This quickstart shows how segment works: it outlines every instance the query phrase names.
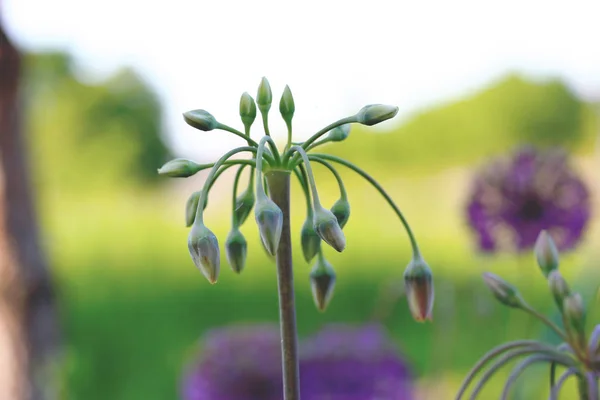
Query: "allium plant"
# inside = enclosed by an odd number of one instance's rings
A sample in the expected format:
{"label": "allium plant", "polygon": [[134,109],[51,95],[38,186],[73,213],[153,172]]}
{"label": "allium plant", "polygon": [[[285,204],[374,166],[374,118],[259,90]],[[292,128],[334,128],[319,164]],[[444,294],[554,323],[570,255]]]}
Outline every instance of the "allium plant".
{"label": "allium plant", "polygon": [[[383,328],[377,324],[358,326],[331,324],[301,342],[300,349],[301,390],[304,400],[336,399],[341,400],[368,400],[375,399],[398,400],[410,400],[414,398],[412,373]],[[280,400],[282,391],[281,350],[279,343],[280,333],[275,325],[234,325],[213,330],[206,335],[201,344],[202,350],[186,372],[182,389],[183,400]]]}
{"label": "allium plant", "polygon": [[[346,240],[342,229],[350,216],[350,207],[342,180],[333,164],[338,164],[352,170],[368,181],[386,200],[399,218],[409,237],[413,254],[404,275],[411,312],[418,321],[431,319],[433,302],[433,280],[431,270],[422,257],[411,229],[402,213],[388,194],[369,174],[347,160],[331,155],[311,152],[325,143],[342,141],[349,137],[350,124],[374,125],[392,118],[398,113],[398,107],[377,104],[365,106],[355,114],[331,123],[302,143],[292,142],[292,122],[295,111],[295,105],[291,90],[286,86],[279,103],[279,111],[287,127],[287,142],[281,153],[271,137],[268,120],[273,98],[269,82],[263,77],[258,89],[256,101],[246,92],[241,96],[239,112],[244,128],[243,132],[222,123],[205,110],[195,110],[184,113],[184,120],[193,127],[203,131],[222,130],[241,137],[248,145],[226,152],[216,163],[202,164],[182,159],[171,160],[158,170],[160,174],[172,177],[189,177],[202,170],[210,168],[210,172],[202,189],[191,196],[186,205],[186,224],[191,227],[187,245],[194,262],[211,284],[216,283],[220,270],[220,253],[217,237],[205,226],[203,217],[210,189],[218,177],[227,169],[235,166],[237,170],[233,186],[232,229],[225,242],[226,256],[233,270],[238,273],[243,270],[248,249],[240,228],[253,209],[264,249],[276,259],[277,268],[283,372],[284,400],[298,400],[300,396],[297,337],[294,297],[290,221],[290,175],[295,175],[300,182],[307,205],[307,218],[300,233],[303,255],[307,262],[318,257],[309,278],[318,309],[324,310],[332,296],[335,280],[335,274],[331,265],[325,260],[321,245],[322,241],[340,253],[346,247]],[[312,170],[312,163],[322,164],[334,174],[340,189],[340,199],[328,210],[321,204]],[[250,137],[250,130],[259,112],[261,116],[264,136],[257,142]],[[248,166],[251,172],[248,187],[242,194],[237,195],[242,170]],[[251,159],[231,158],[240,153],[250,153]]]}
{"label": "allium plant", "polygon": [[[545,230],[539,234],[534,250],[537,263],[546,279],[552,296],[562,317],[562,327],[557,325],[526,302],[515,287],[498,276],[491,273],[484,273],[483,278],[485,283],[497,300],[509,307],[519,309],[538,319],[555,332],[564,341],[558,347],[535,340],[519,340],[506,343],[495,348],[483,356],[469,373],[462,385],[455,399],[462,399],[469,386],[488,364],[492,363],[475,385],[469,398],[474,400],[492,376],[508,363],[521,359],[512,370],[503,388],[501,399],[507,399],[511,389],[521,374],[533,364],[545,363],[550,366],[550,400],[557,400],[562,387],[567,380],[572,378],[577,380],[580,400],[599,400],[598,378],[600,373],[600,325],[597,325],[589,337],[586,331],[586,313],[581,295],[571,290],[559,270],[559,252],[552,238]],[[563,372],[557,379],[558,367]]]}
{"label": "allium plant", "polygon": [[[494,159],[485,165],[475,177],[469,198],[467,214],[469,224],[477,235],[479,247],[483,252],[495,252],[502,249],[502,244],[520,252],[532,250],[539,231],[547,230],[551,233],[560,251],[572,249],[578,244],[590,218],[591,207],[588,188],[570,165],[566,152],[558,149],[542,150],[531,147],[523,147],[516,150],[510,157]],[[503,242],[506,233],[510,233],[510,243]]]}

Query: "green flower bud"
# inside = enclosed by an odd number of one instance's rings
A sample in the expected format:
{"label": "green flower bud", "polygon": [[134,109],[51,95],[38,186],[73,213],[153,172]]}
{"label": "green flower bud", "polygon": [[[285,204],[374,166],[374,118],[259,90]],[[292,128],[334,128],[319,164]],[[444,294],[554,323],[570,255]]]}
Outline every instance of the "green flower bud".
{"label": "green flower bud", "polygon": [[294,99],[293,98],[292,93],[288,85],[286,85],[279,103],[279,109],[282,117],[288,126],[290,126],[292,119],[294,115],[295,109]]}
{"label": "green flower bud", "polygon": [[234,228],[229,234],[226,240],[225,246],[227,259],[233,271],[239,273],[244,269],[247,253],[247,242],[245,238],[238,228]]}
{"label": "green flower bud", "polygon": [[571,294],[570,289],[567,283],[561,274],[558,270],[554,270],[549,273],[548,278],[548,284],[551,292],[560,311],[563,309],[563,302],[565,298]]}
{"label": "green flower bud", "polygon": [[341,252],[344,250],[346,243],[345,237],[336,217],[332,212],[321,207],[320,209],[316,209],[314,214],[313,221],[314,228],[317,233],[323,240],[337,251]]}
{"label": "green flower bud", "polygon": [[255,208],[255,218],[258,225],[261,239],[265,248],[270,255],[276,255],[281,235],[283,220],[283,215],[281,209],[271,200],[267,198],[258,201]]}
{"label": "green flower bud", "polygon": [[256,105],[252,96],[245,92],[241,96],[239,108],[239,113],[242,121],[247,131],[249,130],[256,118],[257,112]]}
{"label": "green flower bud", "polygon": [[545,277],[547,277],[551,271],[558,269],[559,263],[559,255],[555,244],[552,238],[546,230],[542,230],[538,236],[534,249],[537,262]]}
{"label": "green flower bud", "polygon": [[239,227],[241,226],[246,220],[255,204],[255,196],[253,191],[249,187],[244,193],[237,197],[234,211],[236,220]]}
{"label": "green flower bud", "polygon": [[350,205],[347,199],[341,198],[335,202],[331,209],[331,211],[335,216],[338,222],[339,226],[343,229],[347,222],[349,218],[350,214]]}
{"label": "green flower bud", "polygon": [[573,293],[565,298],[563,302],[563,312],[567,326],[567,331],[578,340],[578,344],[585,344],[585,329],[586,315],[583,300],[579,293]]}
{"label": "green flower bud", "polygon": [[211,114],[204,110],[199,109],[189,111],[183,114],[185,122],[191,126],[197,129],[204,131],[210,131],[216,129],[219,125],[215,118]]}
{"label": "green flower bud", "polygon": [[329,132],[327,138],[329,141],[338,142],[345,140],[349,135],[351,126],[349,125],[351,124],[345,124],[335,128],[330,131]]}
{"label": "green flower bud", "polygon": [[358,122],[364,125],[371,126],[392,118],[398,113],[398,107],[378,104],[368,105],[362,108],[357,114]]}
{"label": "green flower bud", "polygon": [[[202,192],[203,191],[198,191],[191,194],[186,203],[185,211],[185,215],[186,227],[190,227],[194,222],[196,215],[198,205]],[[203,207],[203,210],[205,210],[207,206],[208,202],[208,197],[206,197]]]}
{"label": "green flower bud", "polygon": [[327,262],[321,254],[313,267],[310,276],[311,287],[314,301],[319,311],[324,311],[329,303],[333,295],[336,279],[336,275],[330,263]]}
{"label": "green flower bud", "polygon": [[483,275],[484,282],[492,292],[493,295],[502,303],[510,307],[517,308],[522,308],[525,304],[521,296],[515,287],[493,273],[486,272]]}
{"label": "green flower bud", "polygon": [[257,94],[256,101],[258,105],[259,110],[264,113],[267,113],[270,109],[272,102],[272,93],[270,85],[266,77],[263,77],[259,86]]}
{"label": "green flower bud", "polygon": [[405,290],[410,311],[414,319],[418,322],[423,322],[427,320],[432,321],[432,317],[435,293],[434,290],[433,276],[430,267],[420,256],[412,259],[405,270],[404,275]]}
{"label": "green flower bud", "polygon": [[309,262],[315,257],[320,249],[320,245],[321,239],[317,233],[314,228],[312,219],[309,216],[305,221],[302,227],[301,234],[301,242],[304,259]]}
{"label": "green flower bud", "polygon": [[165,176],[172,177],[179,177],[184,178],[192,176],[202,169],[203,166],[189,160],[181,158],[177,158],[165,163],[162,167],[158,169],[158,173]]}
{"label": "green flower bud", "polygon": [[216,283],[220,269],[220,252],[217,238],[204,224],[196,223],[192,227],[188,239],[188,248],[194,263],[208,280],[212,284]]}

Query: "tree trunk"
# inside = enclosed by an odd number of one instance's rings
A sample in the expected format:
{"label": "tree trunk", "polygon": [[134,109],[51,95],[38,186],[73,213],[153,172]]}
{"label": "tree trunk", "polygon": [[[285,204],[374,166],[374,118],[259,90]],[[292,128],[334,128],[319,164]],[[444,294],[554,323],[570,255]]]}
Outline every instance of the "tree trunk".
{"label": "tree trunk", "polygon": [[48,379],[58,354],[59,334],[55,299],[48,267],[40,243],[35,210],[32,199],[28,167],[25,157],[25,145],[22,132],[19,93],[20,59],[19,53],[10,43],[2,27],[0,19],[0,258],[0,399],[23,400],[54,399],[55,395],[50,392],[53,385]]}

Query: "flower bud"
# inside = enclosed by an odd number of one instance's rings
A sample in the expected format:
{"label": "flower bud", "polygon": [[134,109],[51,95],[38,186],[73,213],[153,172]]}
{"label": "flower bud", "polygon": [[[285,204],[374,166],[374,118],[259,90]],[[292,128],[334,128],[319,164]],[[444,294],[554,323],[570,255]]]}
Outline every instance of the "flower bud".
{"label": "flower bud", "polygon": [[238,228],[234,228],[229,234],[226,240],[225,246],[227,259],[233,271],[239,273],[244,269],[247,253],[247,242],[245,238]]}
{"label": "flower bud", "polygon": [[256,101],[261,112],[265,113],[269,111],[271,106],[272,100],[272,93],[270,85],[266,77],[263,77],[259,86],[257,94]]}
{"label": "flower bud", "polygon": [[567,283],[561,274],[558,270],[554,270],[549,273],[548,278],[548,284],[551,292],[560,311],[563,309],[563,302],[566,297],[570,295],[570,289]]}
{"label": "flower bud", "polygon": [[311,287],[314,301],[319,311],[324,311],[329,303],[333,295],[336,279],[336,275],[330,263],[328,263],[321,255],[313,267],[310,276]]}
{"label": "flower bud", "polygon": [[255,120],[257,114],[256,105],[252,96],[245,92],[241,96],[239,108],[239,113],[242,121],[246,129],[248,131]]}
{"label": "flower bud", "polygon": [[567,326],[567,331],[577,338],[579,344],[583,344],[585,341],[585,319],[586,321],[585,309],[581,295],[578,293],[573,293],[565,298],[563,302],[563,312]]}
{"label": "flower bud", "polygon": [[378,104],[368,105],[364,107],[358,112],[357,116],[358,122],[364,125],[371,126],[392,118],[398,113],[398,107]]}
{"label": "flower bud", "polygon": [[538,236],[534,249],[537,262],[544,276],[548,277],[551,271],[558,269],[559,261],[559,255],[555,244],[548,232],[543,229]]}
{"label": "flower bud", "polygon": [[350,214],[350,205],[346,198],[341,198],[335,202],[333,206],[332,205],[331,211],[335,216],[338,222],[339,226],[343,229],[347,222],[349,218]]}
{"label": "flower bud", "polygon": [[283,215],[281,209],[271,200],[267,198],[258,201],[255,208],[255,218],[258,225],[261,239],[265,248],[270,255],[276,255],[281,235],[283,220]]}
{"label": "flower bud", "polygon": [[234,212],[238,227],[241,226],[246,220],[255,204],[255,198],[253,190],[249,188],[241,195],[236,199],[235,208]]}
{"label": "flower bud", "polygon": [[183,114],[185,122],[191,126],[197,129],[204,131],[210,131],[216,129],[219,125],[215,118],[211,114],[204,110],[199,109],[195,110],[189,111]]}
{"label": "flower bud", "polygon": [[433,276],[430,268],[422,258],[418,257],[411,260],[404,273],[405,290],[410,311],[414,319],[418,322],[423,322],[426,320],[432,321],[432,316],[434,301],[434,289]]}
{"label": "flower bud", "polygon": [[[198,191],[191,194],[186,203],[185,211],[185,215],[186,227],[190,227],[194,222],[196,215],[198,205],[202,192],[203,191]],[[208,197],[207,195],[203,206],[203,210],[205,210],[207,206],[208,202]]]}
{"label": "flower bud", "polygon": [[317,254],[320,248],[321,237],[317,233],[314,228],[312,219],[309,216],[304,223],[301,230],[301,242],[304,259],[309,263]]}
{"label": "flower bud", "polygon": [[341,252],[344,250],[346,243],[345,237],[336,217],[332,212],[321,207],[320,209],[316,209],[314,214],[313,221],[314,228],[317,233],[323,240],[337,251]]}
{"label": "flower bud", "polygon": [[220,252],[217,238],[204,224],[198,223],[193,224],[188,239],[188,248],[194,263],[208,280],[212,284],[216,283],[220,269]]}
{"label": "flower bud", "polygon": [[295,105],[291,90],[287,84],[280,100],[279,109],[282,117],[288,126],[290,125],[295,111]]}
{"label": "flower bud", "polygon": [[339,142],[345,140],[349,135],[351,126],[349,125],[351,124],[345,124],[335,128],[330,131],[329,132],[327,138],[330,141],[335,142]]}
{"label": "flower bud", "polygon": [[158,173],[165,176],[172,177],[179,177],[184,178],[192,176],[202,169],[204,167],[190,160],[185,159],[181,158],[177,158],[165,163],[162,167],[158,169]]}
{"label": "flower bud", "polygon": [[493,295],[502,303],[510,307],[520,308],[524,305],[524,301],[515,287],[493,273],[486,272],[483,275],[484,282],[492,292]]}

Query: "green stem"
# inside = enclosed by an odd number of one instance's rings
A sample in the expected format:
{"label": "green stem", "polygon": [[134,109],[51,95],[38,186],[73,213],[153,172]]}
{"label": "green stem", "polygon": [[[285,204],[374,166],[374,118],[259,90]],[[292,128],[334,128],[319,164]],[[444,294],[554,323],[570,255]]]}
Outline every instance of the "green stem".
{"label": "green stem", "polygon": [[247,151],[252,152],[257,150],[253,147],[241,147],[231,150],[225,154],[216,162],[214,164],[206,180],[198,205],[195,218],[194,223],[203,223],[203,206],[205,202],[208,195],[209,188],[212,184],[219,169],[225,162],[229,158],[234,155],[241,152]]}
{"label": "green stem", "polygon": [[347,193],[341,177],[336,169],[328,162],[319,158],[315,157],[308,157],[311,159],[321,164],[330,170],[334,176],[338,184],[340,191],[341,198],[344,200],[347,200]]}
{"label": "green stem", "polygon": [[554,384],[551,388],[549,399],[550,400],[558,400],[558,396],[561,389],[566,380],[572,376],[577,374],[578,373],[576,368],[571,367],[561,375],[555,385]]}
{"label": "green stem", "polygon": [[[275,152],[277,151],[274,143],[270,136],[264,136],[260,141],[258,147],[256,159],[256,166],[257,188],[257,200],[259,197],[262,199],[267,198],[262,179],[263,169],[263,156],[265,148],[266,143],[268,143],[273,147]],[[272,167],[276,167],[278,164],[277,162],[274,166],[273,164]],[[277,158],[279,158],[278,153],[275,153]]]}
{"label": "green stem", "polygon": [[[527,358],[517,365],[511,372],[505,384],[500,400],[507,400],[510,390],[516,381],[523,372],[531,365],[535,363],[542,362],[550,362],[554,365],[557,361],[557,357],[551,355],[541,354],[539,355],[533,355]],[[566,365],[571,361],[567,358],[562,360]]]}
{"label": "green stem", "polygon": [[594,372],[588,372],[578,376],[578,383],[579,395],[581,400],[598,400],[599,398],[598,382]]}
{"label": "green stem", "polygon": [[[233,185],[232,208],[232,227],[235,228],[238,226],[238,223],[235,210],[237,197],[237,192],[239,181],[241,177],[241,175],[246,165],[241,165],[238,169],[235,176]],[[252,177],[252,170],[250,174]]]}
{"label": "green stem", "polygon": [[[349,123],[353,123],[358,122],[356,115],[344,118],[330,124],[319,131],[309,138],[307,141],[303,142],[302,147],[305,151],[309,148],[311,144],[321,137],[323,135],[333,129],[339,126]],[[288,151],[284,157],[284,162],[288,161],[292,155],[292,152]],[[292,165],[298,161],[299,157],[297,154],[292,160]]]}
{"label": "green stem", "polygon": [[284,400],[300,400],[298,345],[294,291],[290,221],[290,172],[283,170],[270,170],[266,175],[271,199],[281,210],[283,214],[283,223],[282,232],[276,256],[278,285],[280,322],[283,376]]}
{"label": "green stem", "polygon": [[287,143],[284,149],[284,151],[283,153],[285,154],[292,144],[292,125],[291,121],[286,121],[287,131]]}
{"label": "green stem", "polygon": [[311,154],[308,158],[317,158],[332,161],[343,165],[359,174],[371,184],[385,199],[392,208],[401,221],[409,237],[414,257],[421,257],[420,251],[412,230],[403,214],[392,199],[376,180],[367,173],[355,165],[339,157],[326,154]]}
{"label": "green stem", "polygon": [[217,128],[218,129],[230,132],[242,138],[247,141],[249,146],[258,147],[258,144],[247,135],[246,135],[238,130],[227,125],[220,123],[218,123]]}
{"label": "green stem", "polygon": [[290,148],[290,152],[297,151],[300,156],[303,160],[304,166],[305,166],[309,182],[312,191],[312,195],[314,209],[318,209],[322,208],[319,198],[312,169],[309,159],[303,148],[299,146],[293,146]]}
{"label": "green stem", "polygon": [[544,315],[538,312],[526,303],[522,308],[523,310],[538,319],[550,328],[565,342],[569,343],[569,340],[565,333],[553,322]]}
{"label": "green stem", "polygon": [[312,210],[312,206],[310,194],[307,181],[308,179],[306,174],[306,170],[304,169],[303,165],[299,165],[298,167],[293,170],[299,181],[302,187],[305,197],[307,209],[307,215],[309,218],[312,217],[313,212]]}

